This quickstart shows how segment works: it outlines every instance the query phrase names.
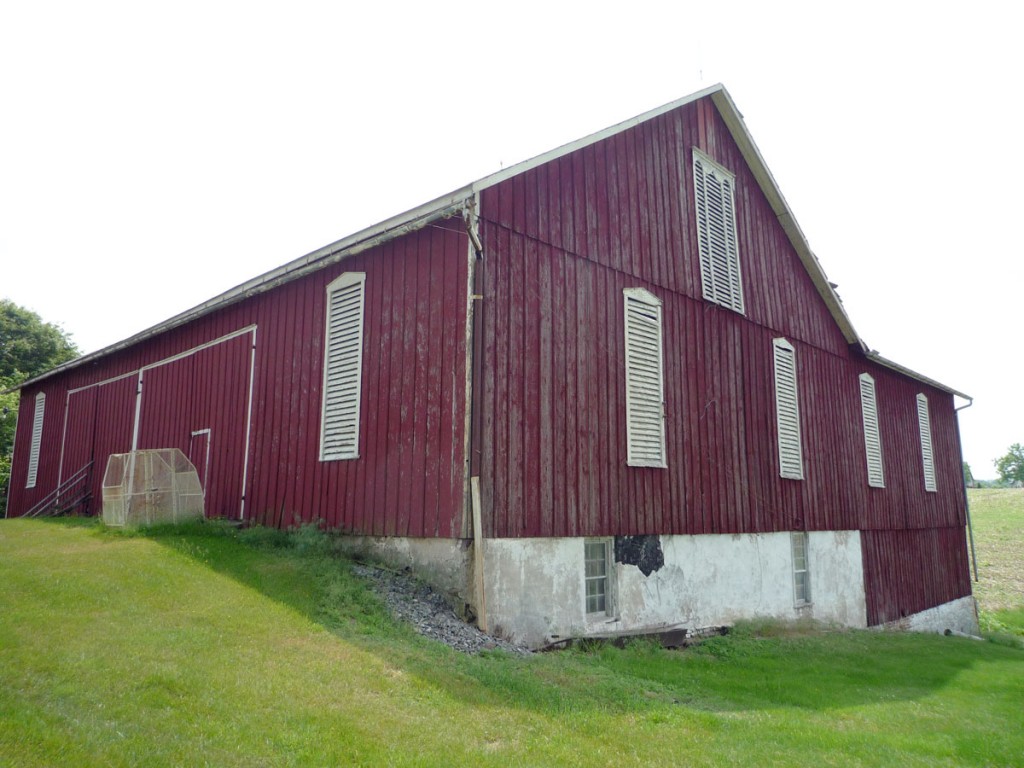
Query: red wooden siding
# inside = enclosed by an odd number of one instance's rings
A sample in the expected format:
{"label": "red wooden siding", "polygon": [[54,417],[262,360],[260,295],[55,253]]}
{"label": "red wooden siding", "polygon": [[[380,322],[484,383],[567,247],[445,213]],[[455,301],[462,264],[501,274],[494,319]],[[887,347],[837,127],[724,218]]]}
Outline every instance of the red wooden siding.
{"label": "red wooden siding", "polygon": [[883,624],[971,594],[965,534],[962,527],[914,530],[863,531],[862,542],[868,626]]}
{"label": "red wooden siding", "polygon": [[806,272],[717,111],[709,102],[699,102],[660,116],[614,136],[513,177],[482,192],[483,218],[514,233],[669,291],[697,299],[702,298],[693,201],[692,149],[695,145],[736,175],[737,230],[747,317],[754,324],[775,329],[781,336],[813,344],[837,355],[847,355],[847,343]]}
{"label": "red wooden siding", "polygon": [[[952,397],[876,365],[850,349],[711,103],[697,102],[511,178],[482,193],[482,234],[485,258],[482,477],[486,534],[496,537],[740,532],[953,526],[965,523]],[[623,288],[644,287],[664,301],[667,469],[635,468],[626,465]],[[746,317],[702,300],[693,211],[691,153],[694,143],[736,174],[738,230]],[[805,477],[801,482],[779,478],[771,340],[782,335],[796,347]],[[858,376],[867,370],[876,380],[887,488],[868,487]],[[927,493],[922,482],[915,393],[927,393],[931,406],[939,492]]]}
{"label": "red wooden siding", "polygon": [[[93,502],[92,509],[98,511],[100,507],[102,484],[107,458],[112,454],[131,450],[135,403],[138,380],[136,373],[68,392],[65,408],[66,427],[62,435],[56,438],[56,450],[64,449],[59,480],[70,478],[92,460],[90,483]],[[41,496],[53,488],[47,484]]]}
{"label": "red wooden siding", "polygon": [[250,375],[255,338],[253,330],[248,330],[189,355],[143,370],[138,442],[139,449],[176,447],[189,456],[193,432],[209,430],[209,460],[205,497],[206,511],[209,516],[235,518],[241,516],[241,501],[244,495],[243,482],[246,477],[246,446],[249,411]]}
{"label": "red wooden siding", "polygon": [[[139,423],[139,447],[178,447],[188,454],[193,432],[209,429],[210,461],[207,493],[209,514],[237,517],[241,508],[243,476],[246,480],[246,518],[281,526],[316,520],[350,531],[377,535],[462,536],[464,490],[468,244],[462,220],[437,222],[309,275],[224,308],[89,365],[50,378],[23,391],[9,508],[11,516],[21,514],[56,487],[63,448],[65,478],[91,458],[95,459],[92,512],[100,511],[100,480],[109,454],[131,449],[139,374],[142,369],[143,393]],[[326,285],[343,271],[367,272],[360,452],[358,460],[319,462],[319,440]],[[29,440],[21,434],[32,422],[31,408],[40,389],[48,395],[37,487],[25,490]]]}

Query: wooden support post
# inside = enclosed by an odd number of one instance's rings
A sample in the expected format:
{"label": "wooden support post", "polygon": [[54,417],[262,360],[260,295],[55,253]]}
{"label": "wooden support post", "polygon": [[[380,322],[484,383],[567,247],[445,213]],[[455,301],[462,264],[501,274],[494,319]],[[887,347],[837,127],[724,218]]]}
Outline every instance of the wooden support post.
{"label": "wooden support post", "polygon": [[479,476],[473,476],[470,481],[472,505],[474,564],[474,586],[478,627],[484,632],[489,632],[488,626],[484,572],[484,539],[482,527],[480,480]]}

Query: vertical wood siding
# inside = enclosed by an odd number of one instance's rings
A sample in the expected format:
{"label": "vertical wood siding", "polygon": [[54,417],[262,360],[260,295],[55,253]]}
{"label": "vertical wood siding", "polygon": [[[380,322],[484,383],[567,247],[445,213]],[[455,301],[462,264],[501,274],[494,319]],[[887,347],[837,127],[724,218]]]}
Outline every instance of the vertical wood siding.
{"label": "vertical wood siding", "polygon": [[[960,455],[952,397],[868,361],[848,347],[709,99],[703,99],[483,190],[480,232],[484,245],[480,462],[486,535],[504,537],[863,529],[864,561],[872,624],[968,593]],[[277,527],[317,520],[345,531],[375,535],[462,536],[465,471],[467,240],[461,221],[440,222],[403,236],[24,391],[11,492],[11,514],[20,514],[86,461],[96,458],[93,510],[99,509],[99,479],[107,455],[131,448],[139,370],[144,371],[139,446],[188,448],[192,430],[210,429],[211,461],[208,489],[215,514],[237,515],[244,473],[246,517]],[[346,270],[367,273],[359,459],[318,461],[326,285]],[[628,467],[626,457],[623,293],[625,288],[644,288],[663,301],[667,468]],[[746,316],[702,300],[690,161],[694,145],[736,175],[736,209]],[[805,480],[779,478],[771,341],[781,335],[796,348]],[[886,488],[868,487],[858,377],[867,371],[875,379]],[[920,392],[929,398],[938,492],[924,491],[915,399]],[[46,391],[47,409],[37,488],[24,489],[34,395]],[[248,333],[158,367],[154,364],[255,326],[255,353]]]}
{"label": "vertical wood siding", "polygon": [[910,530],[868,531],[862,532],[862,545],[868,625],[872,626],[898,620],[909,615],[971,594],[965,533],[962,527]]}
{"label": "vertical wood siding", "polygon": [[[697,102],[509,179],[482,193],[482,234],[486,259],[482,471],[486,533],[490,536],[550,536],[932,527],[964,525],[962,478],[952,397],[874,364],[850,350],[710,101]],[[645,288],[664,302],[667,469],[626,466],[623,292],[625,288]],[[746,305],[745,316],[702,300],[690,161],[694,144],[735,174],[739,246]],[[796,347],[805,480],[779,478],[771,340],[785,336]],[[858,376],[867,371],[875,378],[887,488],[868,487]],[[922,478],[915,395],[924,391],[931,405],[939,492],[926,493]]]}
{"label": "vertical wood siding", "polygon": [[[283,526],[318,520],[349,531],[376,535],[461,536],[464,504],[464,408],[466,393],[467,238],[461,221],[438,222],[97,361],[23,390],[9,508],[12,517],[24,512],[87,461],[94,459],[92,513],[101,510],[100,481],[109,454],[131,449],[139,373],[142,369],[143,391],[138,447],[178,447],[188,455],[192,431],[210,429],[210,471],[207,488],[209,514],[236,518],[241,510],[242,477],[247,476],[246,517],[260,523]],[[359,460],[318,461],[326,285],[345,270],[367,272],[367,286]],[[29,439],[20,435],[33,420],[23,415],[39,390],[48,394],[37,487],[24,489]],[[244,333],[176,360],[169,359],[240,331]],[[251,338],[248,327],[256,327],[255,367],[250,386]],[[252,422],[248,422],[250,391]]]}

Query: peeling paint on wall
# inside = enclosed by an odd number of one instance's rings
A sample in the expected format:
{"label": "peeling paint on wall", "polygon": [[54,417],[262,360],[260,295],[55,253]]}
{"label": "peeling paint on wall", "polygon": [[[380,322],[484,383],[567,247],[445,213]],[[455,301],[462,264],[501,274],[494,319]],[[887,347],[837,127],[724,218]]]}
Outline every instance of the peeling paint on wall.
{"label": "peeling paint on wall", "polygon": [[659,535],[637,535],[633,536],[615,536],[614,551],[615,562],[626,565],[636,565],[646,578],[664,566],[665,562]]}
{"label": "peeling paint on wall", "polygon": [[795,607],[791,536],[788,531],[765,534],[728,534],[625,536],[615,538],[615,565],[608,577],[614,582],[614,615],[586,613],[584,538],[574,537],[488,539],[485,568],[487,608],[492,630],[500,625],[508,639],[537,648],[555,639],[618,632],[644,631],[669,627],[695,629],[731,624],[743,618],[770,617],[788,620],[807,615],[814,620],[859,628],[866,626],[863,557],[858,533],[813,531],[808,535],[815,600],[808,606]]}

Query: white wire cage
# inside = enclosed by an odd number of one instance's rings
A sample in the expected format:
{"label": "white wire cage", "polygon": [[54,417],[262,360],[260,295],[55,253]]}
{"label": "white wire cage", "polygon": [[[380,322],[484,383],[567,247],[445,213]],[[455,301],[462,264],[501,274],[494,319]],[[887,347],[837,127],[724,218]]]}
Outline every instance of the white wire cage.
{"label": "white wire cage", "polygon": [[142,450],[124,454],[114,454],[109,457],[103,481],[102,492],[103,499],[102,518],[106,525],[120,527],[183,522],[204,517],[204,500],[203,491],[195,467],[178,448]]}

